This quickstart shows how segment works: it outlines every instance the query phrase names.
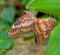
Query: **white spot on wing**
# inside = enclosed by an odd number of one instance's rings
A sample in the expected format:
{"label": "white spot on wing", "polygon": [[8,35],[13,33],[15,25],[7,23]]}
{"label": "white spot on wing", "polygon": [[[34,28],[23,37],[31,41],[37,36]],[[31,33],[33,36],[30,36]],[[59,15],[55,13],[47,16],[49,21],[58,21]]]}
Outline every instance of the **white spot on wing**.
{"label": "white spot on wing", "polygon": [[40,24],[41,26],[44,30],[44,31],[48,31],[47,30],[44,24],[42,23]]}
{"label": "white spot on wing", "polygon": [[44,37],[47,38],[48,36],[47,34],[46,36],[44,31]]}
{"label": "white spot on wing", "polygon": [[24,22],[26,23],[22,23],[21,26],[27,26],[33,23],[34,22]]}
{"label": "white spot on wing", "polygon": [[12,28],[16,28],[21,26],[22,25],[14,26],[14,25],[13,23]]}

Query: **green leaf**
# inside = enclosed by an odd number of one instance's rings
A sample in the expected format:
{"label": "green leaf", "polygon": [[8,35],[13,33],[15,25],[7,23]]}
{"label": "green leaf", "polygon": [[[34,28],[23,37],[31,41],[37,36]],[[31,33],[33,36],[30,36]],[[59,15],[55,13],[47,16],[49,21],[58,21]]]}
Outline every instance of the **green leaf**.
{"label": "green leaf", "polygon": [[0,38],[7,38],[8,40],[8,38],[7,34],[8,30],[4,30],[0,32]]}
{"label": "green leaf", "polygon": [[13,45],[13,41],[9,39],[4,39],[0,38],[0,49],[8,49]]}
{"label": "green leaf", "polygon": [[60,55],[60,22],[52,31],[50,37],[49,43],[47,49],[46,50],[46,54],[44,55]]}
{"label": "green leaf", "polygon": [[3,9],[1,13],[1,17],[2,19],[11,23],[14,21],[15,11],[15,9],[11,7],[7,7]]}
{"label": "green leaf", "polygon": [[2,51],[1,53],[0,51],[0,55],[3,55]]}
{"label": "green leaf", "polygon": [[60,19],[60,15],[55,17],[58,19]]}
{"label": "green leaf", "polygon": [[43,45],[47,45],[49,41],[50,35],[44,40],[45,41],[41,44]]}
{"label": "green leaf", "polygon": [[0,5],[4,5],[5,3],[5,1],[4,0],[0,0]]}
{"label": "green leaf", "polygon": [[24,6],[28,4],[31,0],[20,0],[20,1]]}
{"label": "green leaf", "polygon": [[9,53],[6,55],[15,55],[13,53]]}
{"label": "green leaf", "polygon": [[32,8],[33,9],[29,9],[29,11],[30,11],[35,15],[39,12],[37,10]]}
{"label": "green leaf", "polygon": [[39,11],[44,13],[48,13],[47,14],[56,16],[60,15],[60,0],[33,0],[25,7],[28,9],[34,8]]}
{"label": "green leaf", "polygon": [[9,28],[11,24],[8,24],[10,23],[3,21],[1,18],[0,21],[0,38],[9,38],[7,36],[8,28]]}
{"label": "green leaf", "polygon": [[31,33],[26,34],[22,35],[24,39],[29,39],[34,38],[34,33],[31,32]]}
{"label": "green leaf", "polygon": [[9,28],[11,24],[2,20],[1,18],[0,21],[0,32],[4,30]]}
{"label": "green leaf", "polygon": [[7,51],[4,49],[0,49],[0,53],[3,53]]}

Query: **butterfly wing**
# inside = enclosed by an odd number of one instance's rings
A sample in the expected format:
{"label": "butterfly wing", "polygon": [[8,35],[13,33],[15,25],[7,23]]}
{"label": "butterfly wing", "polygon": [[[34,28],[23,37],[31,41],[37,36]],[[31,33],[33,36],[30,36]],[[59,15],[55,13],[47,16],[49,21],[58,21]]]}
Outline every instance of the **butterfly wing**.
{"label": "butterfly wing", "polygon": [[9,38],[13,38],[18,36],[24,33],[29,32],[33,30],[33,26],[32,26],[34,22],[34,21],[36,18],[35,17],[31,12],[27,11],[25,13],[14,22],[12,26],[9,30],[8,32],[8,36]]}
{"label": "butterfly wing", "polygon": [[33,24],[35,25],[32,27],[34,27],[34,31],[35,39],[36,44],[41,44],[43,42],[41,41],[45,39],[43,35],[43,32],[39,29],[38,22],[37,22]]}
{"label": "butterfly wing", "polygon": [[35,41],[37,44],[41,44],[45,39],[46,38],[47,38],[52,28],[55,21],[55,19],[49,18],[44,19],[46,18],[42,19],[38,19],[38,22],[34,24],[34,31],[35,37]]}

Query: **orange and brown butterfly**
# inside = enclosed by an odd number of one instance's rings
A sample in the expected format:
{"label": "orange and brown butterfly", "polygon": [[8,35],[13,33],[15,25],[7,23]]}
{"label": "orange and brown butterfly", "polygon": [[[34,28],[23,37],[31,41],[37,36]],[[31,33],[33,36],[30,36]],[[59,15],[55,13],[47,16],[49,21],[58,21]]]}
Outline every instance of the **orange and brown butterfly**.
{"label": "orange and brown butterfly", "polygon": [[24,11],[26,12],[22,15],[20,15],[22,16],[18,18],[13,24],[11,28],[10,28],[8,32],[8,36],[9,38],[13,38],[23,34],[26,33],[32,32],[33,28],[34,21],[36,21],[36,17],[29,11]]}
{"label": "orange and brown butterfly", "polygon": [[35,36],[35,41],[37,44],[41,44],[45,39],[46,38],[47,38],[52,28],[55,21],[56,20],[50,17],[48,18],[39,18],[37,19],[30,11],[26,11],[23,15],[16,20],[16,22],[14,22],[12,26],[9,30],[8,32],[8,36],[9,38],[13,38],[18,36],[24,34],[31,32],[34,32]]}
{"label": "orange and brown butterfly", "polygon": [[34,28],[35,38],[35,42],[38,44],[40,44],[47,38],[51,31],[54,23],[56,20],[50,17],[48,18],[38,18],[38,21],[34,23]]}

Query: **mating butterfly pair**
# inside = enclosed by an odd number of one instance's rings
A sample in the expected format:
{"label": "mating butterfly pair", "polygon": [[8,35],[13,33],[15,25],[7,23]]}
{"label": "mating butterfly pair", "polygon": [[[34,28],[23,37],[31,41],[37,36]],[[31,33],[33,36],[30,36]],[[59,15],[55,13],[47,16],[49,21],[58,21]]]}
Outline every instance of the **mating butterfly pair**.
{"label": "mating butterfly pair", "polygon": [[16,20],[16,22],[14,22],[14,23],[11,28],[10,28],[8,32],[8,36],[9,38],[13,38],[18,36],[24,34],[32,32],[34,32],[35,36],[35,41],[37,44],[41,44],[45,39],[46,38],[47,38],[52,28],[55,21],[55,19],[51,18],[52,17],[46,18],[38,19],[40,18],[37,19],[31,12],[27,11],[23,14],[23,15]]}

